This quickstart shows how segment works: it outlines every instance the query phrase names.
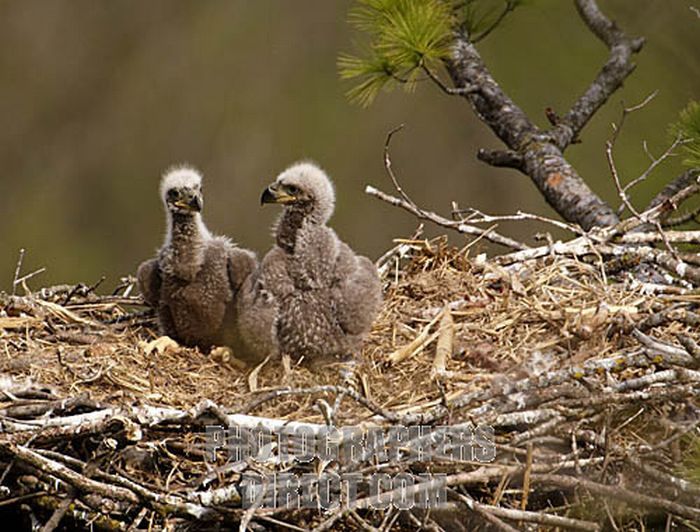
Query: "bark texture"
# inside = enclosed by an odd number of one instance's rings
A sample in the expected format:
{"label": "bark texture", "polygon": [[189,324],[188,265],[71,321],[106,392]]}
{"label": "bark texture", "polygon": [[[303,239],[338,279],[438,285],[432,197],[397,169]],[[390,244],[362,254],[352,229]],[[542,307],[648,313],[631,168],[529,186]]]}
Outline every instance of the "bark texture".
{"label": "bark texture", "polygon": [[565,220],[576,223],[587,230],[595,226],[612,226],[620,221],[613,209],[594,192],[563,155],[563,151],[572,142],[594,114],[621,85],[624,80],[635,69],[630,57],[643,46],[643,39],[630,39],[601,12],[594,0],[575,0],[576,7],[585,24],[610,50],[610,56],[592,83],[561,120],[551,130],[541,131],[501,88],[489,71],[469,36],[463,33],[457,33],[452,56],[445,64],[456,88],[469,87],[475,89],[461,96],[468,100],[479,118],[489,126],[509,149],[501,151],[481,150],[478,155],[480,159],[495,166],[516,168],[529,176],[547,201]]}

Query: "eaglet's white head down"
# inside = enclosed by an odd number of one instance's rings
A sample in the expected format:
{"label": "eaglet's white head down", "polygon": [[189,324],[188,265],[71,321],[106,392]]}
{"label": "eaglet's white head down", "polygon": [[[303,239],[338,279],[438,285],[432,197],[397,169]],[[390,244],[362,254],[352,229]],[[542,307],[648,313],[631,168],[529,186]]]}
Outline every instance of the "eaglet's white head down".
{"label": "eaglet's white head down", "polygon": [[335,194],[333,185],[326,173],[318,166],[311,162],[299,162],[284,170],[276,179],[274,183],[265,190],[261,198],[261,203],[275,203],[282,204],[289,208],[305,210],[309,218],[318,224],[325,224],[333,214],[335,202]]}

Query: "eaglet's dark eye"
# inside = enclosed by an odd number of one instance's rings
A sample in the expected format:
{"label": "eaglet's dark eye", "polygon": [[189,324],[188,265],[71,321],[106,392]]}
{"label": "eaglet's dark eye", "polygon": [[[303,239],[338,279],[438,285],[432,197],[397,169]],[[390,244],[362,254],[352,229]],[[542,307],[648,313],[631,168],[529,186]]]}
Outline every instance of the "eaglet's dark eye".
{"label": "eaglet's dark eye", "polygon": [[175,189],[170,189],[167,191],[167,195],[168,199],[174,200],[175,199],[178,197],[178,191]]}
{"label": "eaglet's dark eye", "polygon": [[300,191],[299,187],[298,187],[294,185],[290,185],[287,187],[289,193],[295,195],[299,193]]}

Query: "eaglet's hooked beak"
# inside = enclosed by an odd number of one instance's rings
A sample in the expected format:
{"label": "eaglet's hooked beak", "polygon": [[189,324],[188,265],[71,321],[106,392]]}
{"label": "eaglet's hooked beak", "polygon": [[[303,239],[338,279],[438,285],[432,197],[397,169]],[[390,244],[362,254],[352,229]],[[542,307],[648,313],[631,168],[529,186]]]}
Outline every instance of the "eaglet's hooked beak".
{"label": "eaglet's hooked beak", "polygon": [[276,184],[272,184],[264,190],[261,196],[261,205],[268,203],[287,204],[295,202],[298,199],[293,195],[286,191],[284,186],[280,186]]}
{"label": "eaglet's hooked beak", "polygon": [[193,212],[201,212],[203,207],[203,203],[201,197],[197,194],[193,195],[174,202],[175,206],[181,209]]}

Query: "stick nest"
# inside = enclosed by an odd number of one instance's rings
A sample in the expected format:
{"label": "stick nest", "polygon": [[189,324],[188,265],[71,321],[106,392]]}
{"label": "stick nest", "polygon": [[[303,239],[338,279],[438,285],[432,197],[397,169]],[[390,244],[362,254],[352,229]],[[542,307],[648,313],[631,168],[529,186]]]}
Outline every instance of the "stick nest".
{"label": "stick nest", "polygon": [[[650,290],[621,258],[606,262],[599,257],[548,255],[525,261],[490,260],[453,248],[443,239],[402,241],[382,262],[386,301],[357,364],[309,368],[272,359],[255,368],[240,366],[224,352],[205,353],[157,340],[154,319],[127,289],[105,297],[82,287],[52,287],[22,296],[0,295],[0,427],[0,511],[23,526],[31,522],[120,530],[201,527],[356,529],[450,529],[456,520],[465,528],[597,530],[612,524],[621,529],[700,523],[700,485],[696,484],[698,410],[700,318],[694,311],[700,297],[691,287]],[[239,487],[242,473],[263,467],[253,461],[232,464],[223,453],[213,463],[205,460],[205,425],[225,424],[233,415],[242,424],[299,422],[311,425],[438,425],[470,423],[495,427],[496,458],[494,462],[440,461],[355,464],[361,472],[439,472],[446,475],[449,508],[431,512],[367,509],[364,487],[357,505],[330,510],[241,509]],[[264,464],[269,471],[316,472],[320,464]]]}

